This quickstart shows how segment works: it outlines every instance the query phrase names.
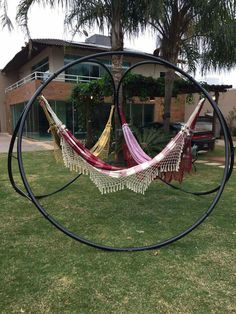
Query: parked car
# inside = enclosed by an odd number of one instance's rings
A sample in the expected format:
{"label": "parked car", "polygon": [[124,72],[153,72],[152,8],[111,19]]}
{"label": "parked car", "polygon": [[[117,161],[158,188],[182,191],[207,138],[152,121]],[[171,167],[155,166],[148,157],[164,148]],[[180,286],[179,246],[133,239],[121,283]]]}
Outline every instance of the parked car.
{"label": "parked car", "polygon": [[[197,151],[202,150],[212,150],[214,147],[215,142],[215,138],[213,132],[213,118],[210,116],[199,116],[196,123],[193,136],[192,139],[192,146],[197,146]],[[183,122],[175,122],[170,124],[170,131],[175,134],[179,131],[184,124]],[[152,128],[159,129],[163,127],[163,124],[159,122],[153,122],[148,124],[141,128]]]}
{"label": "parked car", "polygon": [[[139,128],[140,130],[148,128],[149,129],[159,129],[163,128],[163,123],[161,122],[150,122],[148,123],[143,126],[142,126]],[[171,123],[170,126],[170,132],[172,133],[176,133],[180,130],[182,125],[184,124],[180,122],[175,122],[177,123]]]}
{"label": "parked car", "polygon": [[[213,118],[209,116],[199,116],[197,120],[192,138],[192,146],[196,145],[198,151],[201,150],[212,150],[214,147],[215,142],[215,138],[213,132]],[[177,133],[180,130],[183,125],[183,123],[178,123],[179,122],[171,124],[173,129],[174,127]]]}

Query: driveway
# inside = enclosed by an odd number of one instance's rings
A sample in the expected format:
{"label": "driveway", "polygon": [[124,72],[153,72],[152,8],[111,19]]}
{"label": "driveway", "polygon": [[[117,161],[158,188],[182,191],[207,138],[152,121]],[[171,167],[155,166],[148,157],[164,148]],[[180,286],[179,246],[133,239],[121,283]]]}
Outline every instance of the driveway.
{"label": "driveway", "polygon": [[[22,148],[23,151],[33,151],[48,150],[52,150],[54,149],[52,141],[39,141],[27,139],[23,139],[22,142],[23,143]],[[7,153],[8,151],[9,146],[11,138],[11,135],[10,135],[6,133],[0,133],[0,153]],[[16,145],[15,143],[14,151],[16,151]]]}

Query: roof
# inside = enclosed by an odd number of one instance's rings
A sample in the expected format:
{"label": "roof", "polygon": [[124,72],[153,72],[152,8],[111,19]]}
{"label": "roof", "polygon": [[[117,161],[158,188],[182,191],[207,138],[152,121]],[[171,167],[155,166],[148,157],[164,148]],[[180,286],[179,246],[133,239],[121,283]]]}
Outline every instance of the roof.
{"label": "roof", "polygon": [[[5,73],[13,71],[25,64],[29,60],[36,56],[42,51],[49,46],[68,47],[72,47],[76,48],[94,50],[94,52],[101,52],[110,50],[111,46],[107,46],[110,39],[108,36],[100,35],[96,34],[86,39],[86,42],[76,42],[58,39],[51,39],[47,38],[43,39],[30,39],[26,46],[21,49],[13,58],[13,59],[9,61],[5,67],[0,71]],[[216,85],[204,84],[207,86],[203,86],[209,91],[220,92],[226,92],[227,90],[232,88],[232,85]],[[189,87],[185,91],[185,93],[194,92],[196,87],[193,88]],[[126,49],[130,51],[134,51],[136,50],[130,49]]]}
{"label": "roof", "polygon": [[111,38],[110,36],[106,36],[99,34],[95,34],[91,36],[87,38],[86,38],[85,42],[88,43],[96,44],[101,45],[108,47],[111,47]]}
{"label": "roof", "polygon": [[88,49],[102,52],[103,51],[107,51],[111,48],[110,47],[106,45],[102,45],[90,43],[86,42],[84,43],[69,41],[58,39],[49,39],[45,38],[47,39],[30,39],[26,46],[21,49],[7,64],[2,70],[2,72],[9,72],[14,70],[25,64],[29,59],[31,59],[37,55],[43,50],[49,46],[67,47],[71,47],[83,49]]}
{"label": "roof", "polygon": [[232,89],[233,86],[231,85],[223,85],[225,84],[218,85],[212,84],[214,85],[210,84],[206,84],[210,87],[208,87],[209,89],[209,91],[214,92],[225,92],[229,89]]}
{"label": "roof", "polygon": [[[224,84],[218,85],[212,85],[205,82],[199,84],[209,92],[216,92],[214,93],[221,92],[227,92],[227,90],[232,89],[232,85],[222,85]],[[192,83],[190,83],[180,87],[181,93],[185,94],[198,93],[199,91],[199,87]]]}

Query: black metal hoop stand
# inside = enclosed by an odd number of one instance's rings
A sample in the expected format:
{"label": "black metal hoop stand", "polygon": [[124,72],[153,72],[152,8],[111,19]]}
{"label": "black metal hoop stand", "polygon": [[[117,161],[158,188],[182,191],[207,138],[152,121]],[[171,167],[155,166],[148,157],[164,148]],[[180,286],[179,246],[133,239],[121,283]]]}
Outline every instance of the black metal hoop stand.
{"label": "black metal hoop stand", "polygon": [[[20,117],[13,132],[13,134],[10,143],[8,153],[8,175],[12,186],[18,194],[31,200],[30,196],[17,186],[13,175],[13,171],[12,166],[13,158],[18,159],[18,158],[14,156],[13,151],[17,136],[24,112],[26,108],[24,108],[23,112],[22,112]],[[52,192],[45,194],[39,195],[35,195],[36,198],[39,199],[45,198],[53,195],[64,190],[77,180],[81,175],[80,173],[75,176],[75,177],[68,181],[68,182],[58,189]],[[89,59],[89,62],[98,64],[106,70],[111,79],[113,90],[114,92],[115,90],[115,85],[112,74],[111,73],[107,66],[101,62],[97,60]]]}
{"label": "black metal hoop stand", "polygon": [[[233,168],[232,166],[234,158],[233,144],[224,118],[215,102],[211,98],[207,91],[188,74],[171,63],[160,58],[145,54],[134,52],[118,51],[116,52],[106,52],[94,54],[74,61],[64,66],[59,70],[53,74],[45,81],[43,85],[38,88],[28,103],[20,119],[18,129],[14,132],[14,136],[9,150],[8,165],[9,176],[14,188],[17,192],[31,200],[44,217],[54,225],[58,229],[68,236],[80,242],[95,248],[110,251],[139,251],[157,249],[172,243],[184,237],[200,225],[212,212],[219,200],[224,189],[225,185],[231,174]],[[207,210],[190,226],[180,233],[174,236],[160,242],[145,246],[129,247],[114,247],[93,242],[78,235],[72,232],[59,223],[56,219],[53,218],[39,202],[37,197],[32,190],[26,176],[22,155],[22,139],[25,122],[29,112],[34,102],[48,84],[62,72],[73,65],[92,60],[96,58],[114,55],[132,56],[136,57],[151,60],[157,63],[164,65],[178,72],[187,78],[200,89],[215,111],[221,126],[225,143],[225,167],[219,187],[215,189],[216,194]],[[18,135],[17,146],[17,159],[21,178],[27,193],[24,192],[16,186],[12,173],[12,169],[11,164],[13,155],[12,154],[14,143],[16,139]],[[114,98],[116,107],[118,105],[118,89],[116,89]],[[41,196],[42,198],[58,192],[64,188],[63,186],[62,188],[50,194]],[[69,186],[73,180],[65,185]]]}
{"label": "black metal hoop stand", "polygon": [[[227,124],[223,115],[220,110],[220,112],[221,116],[226,128],[229,144],[228,148],[230,157],[230,163],[228,171],[227,181],[228,181],[231,175],[233,170],[234,160],[234,150],[232,138],[228,129]],[[122,83],[126,75],[133,69],[141,65],[152,64],[164,64],[159,61],[155,61],[151,60],[153,61],[144,61],[138,62],[133,65],[127,69],[120,79],[117,89],[116,98],[116,103],[119,104],[119,91],[122,86]],[[211,194],[217,191],[220,187],[220,185],[219,185],[215,188],[207,191],[199,192],[195,192],[189,191],[171,184],[160,178],[159,178],[162,182],[171,187],[175,189],[185,193],[190,194],[197,196],[199,196]],[[121,107],[118,111],[119,119],[121,124],[121,118],[120,111],[122,111]],[[184,71],[186,77],[189,78]]]}
{"label": "black metal hoop stand", "polygon": [[[13,175],[12,166],[12,162],[13,158],[18,159],[13,154],[13,150],[16,140],[17,135],[22,118],[25,109],[24,109],[19,120],[18,121],[13,133],[10,144],[8,154],[8,168],[9,178],[12,185],[16,192],[25,197],[31,200],[31,198],[17,186]],[[159,61],[144,61],[138,62],[133,65],[128,69],[125,72],[122,76],[117,87],[117,93],[115,93],[116,89],[113,77],[111,72],[107,66],[103,63],[98,60],[90,59],[88,61],[93,63],[98,64],[105,69],[109,76],[111,80],[114,95],[117,95],[113,99],[114,105],[119,103],[118,99],[119,91],[122,85],[122,83],[126,75],[133,69],[141,65],[152,64],[157,64],[162,65],[163,63]],[[233,142],[228,128],[225,120],[221,112],[220,113],[224,122],[227,130],[229,143],[229,147],[230,163],[228,171],[227,182],[231,175],[233,170],[234,160],[234,151]],[[160,178],[159,178],[163,183],[171,187],[176,190],[178,190],[185,193],[190,194],[197,196],[207,195],[215,192],[219,189],[220,185],[213,189],[207,191],[199,192],[193,192],[176,186]],[[82,174],[78,174],[64,185],[58,189],[52,192],[45,194],[34,196],[38,199],[40,199],[51,196],[57,193],[62,191],[76,181]],[[119,119],[121,124],[120,110],[122,111],[122,107],[119,111],[118,112]]]}
{"label": "black metal hoop stand", "polygon": [[[17,136],[20,124],[21,123],[24,111],[23,111],[20,118],[19,119],[13,133],[10,143],[8,153],[8,174],[10,182],[12,186],[18,194],[31,200],[30,196],[17,186],[17,185],[14,178],[12,165],[13,159],[14,157],[17,161],[18,159],[19,158],[14,156],[13,151]],[[34,196],[38,199],[41,199],[46,197],[51,196],[63,190],[69,186],[78,179],[81,175],[80,173],[73,178],[61,187],[58,189],[52,192],[45,194]]]}

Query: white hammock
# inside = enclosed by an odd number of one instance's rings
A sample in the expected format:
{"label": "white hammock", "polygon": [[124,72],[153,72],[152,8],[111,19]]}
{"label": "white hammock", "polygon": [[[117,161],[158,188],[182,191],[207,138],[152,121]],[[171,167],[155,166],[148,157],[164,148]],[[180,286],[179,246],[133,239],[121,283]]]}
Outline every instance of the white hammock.
{"label": "white hammock", "polygon": [[46,99],[44,99],[46,105],[56,125],[61,136],[61,140],[62,154],[65,166],[72,170],[88,175],[92,181],[98,188],[102,194],[122,190],[126,188],[138,193],[144,193],[152,181],[159,176],[159,177],[164,178],[166,173],[173,172],[178,172],[180,169],[180,164],[185,144],[187,140],[191,139],[191,131],[189,128],[199,112],[200,102],[188,121],[182,129],[178,133],[160,153],[150,160],[127,169],[111,170],[106,170],[101,167],[97,167],[93,166],[92,161],[86,156],[86,152],[82,150],[78,146],[77,141],[73,136],[66,128],[53,111]]}

